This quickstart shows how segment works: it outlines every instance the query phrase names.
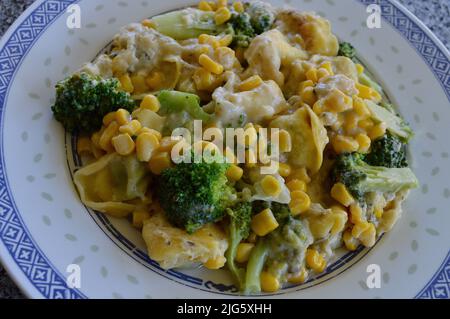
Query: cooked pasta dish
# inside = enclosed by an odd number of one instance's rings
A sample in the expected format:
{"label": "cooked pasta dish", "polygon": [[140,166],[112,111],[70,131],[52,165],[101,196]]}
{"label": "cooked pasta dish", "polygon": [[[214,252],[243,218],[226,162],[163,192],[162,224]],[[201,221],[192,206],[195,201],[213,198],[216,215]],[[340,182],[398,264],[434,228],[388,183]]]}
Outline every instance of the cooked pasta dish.
{"label": "cooked pasta dish", "polygon": [[372,247],[382,234],[392,229],[402,212],[402,203],[419,182],[408,165],[407,146],[414,133],[389,101],[382,88],[358,60],[353,44],[338,41],[326,19],[312,12],[275,7],[263,2],[235,2],[219,1],[202,1],[195,7],[184,8],[127,25],[120,30],[103,53],[57,85],[55,102],[52,108],[55,119],[62,123],[67,132],[77,137],[77,152],[84,164],[73,176],[82,203],[91,209],[119,218],[125,218],[142,233],[150,257],[165,269],[200,266],[213,270],[224,268],[228,270],[237,288],[244,294],[275,292],[288,285],[301,284],[326,271],[339,249],[353,251],[360,247]]}

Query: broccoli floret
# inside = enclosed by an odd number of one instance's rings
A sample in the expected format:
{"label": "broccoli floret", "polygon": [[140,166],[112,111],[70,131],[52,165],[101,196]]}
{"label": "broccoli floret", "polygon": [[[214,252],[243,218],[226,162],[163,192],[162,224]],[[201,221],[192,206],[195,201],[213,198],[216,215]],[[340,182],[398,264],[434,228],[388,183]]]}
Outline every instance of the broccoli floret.
{"label": "broccoli floret", "polygon": [[233,38],[233,45],[240,47],[248,47],[250,43],[255,36],[255,31],[250,21],[250,17],[248,13],[244,12],[242,13],[233,15],[229,23],[231,27]]}
{"label": "broccoli floret", "polygon": [[291,213],[288,205],[287,204],[283,204],[276,202],[271,202],[267,201],[257,200],[252,203],[252,210],[255,214],[259,213],[268,208],[270,208],[275,218],[280,225],[284,224],[288,221],[291,216]]}
{"label": "broccoli floret", "polygon": [[191,38],[196,38],[202,34],[209,34],[213,35],[221,33],[226,29],[224,25],[219,26],[215,23],[214,16],[214,12],[209,12],[191,8],[171,12],[154,17],[151,19],[156,25],[155,27],[157,31],[176,40],[183,40]]}
{"label": "broccoli floret", "polygon": [[202,226],[208,223],[215,222],[223,218],[227,207],[231,206],[234,199],[234,190],[227,182],[226,171],[229,166],[224,160],[221,162],[203,158],[198,162],[189,163],[182,162],[174,167],[165,169],[159,178],[158,186],[156,188],[156,195],[169,221],[176,226],[184,229],[189,233],[193,233]]}
{"label": "broccoli floret", "polygon": [[378,105],[373,102],[369,100],[365,100],[367,106],[371,112],[372,118],[378,122],[385,122],[387,126],[387,130],[394,135],[398,136],[403,142],[407,142],[413,137],[414,133],[404,119],[390,110],[393,108],[388,108]]}
{"label": "broccoli floret", "polygon": [[372,144],[370,153],[365,157],[365,161],[370,165],[375,166],[381,166],[391,168],[398,168],[407,167],[408,165],[406,157],[406,145],[397,137],[393,135],[388,132],[388,133],[381,138],[375,140]]}
{"label": "broccoli floret", "polygon": [[170,135],[173,130],[180,127],[191,128],[194,120],[201,120],[205,123],[209,122],[212,116],[204,111],[200,105],[200,99],[197,95],[183,92],[164,90],[158,94],[158,100],[162,106],[158,112],[161,115],[166,117],[164,131],[164,135]]}
{"label": "broccoli floret", "polygon": [[343,154],[338,156],[334,164],[331,174],[332,179],[334,183],[340,182],[344,184],[357,201],[364,204],[367,193],[380,192],[386,194],[391,194],[402,190],[406,190],[418,187],[418,182],[413,172],[408,168],[391,168],[376,166],[372,166],[363,161],[364,155],[357,153]]}
{"label": "broccoli floret", "polygon": [[103,79],[99,77],[95,77],[85,73],[76,74],[56,84],[56,99],[54,104],[51,108],[53,112],[55,119],[62,123],[66,130],[70,132],[74,132],[91,133],[101,128],[103,117],[110,112],[123,108],[131,112],[134,109],[135,105],[129,94],[118,90],[119,86],[119,82],[116,78],[108,79]]}
{"label": "broccoli floret", "polygon": [[339,45],[338,56],[344,56],[348,58],[353,60],[354,59],[356,55],[356,51],[354,47],[350,43],[346,42],[340,42]]}
{"label": "broccoli floret", "polygon": [[240,290],[243,290],[245,286],[245,268],[242,268],[235,264],[235,259],[238,245],[241,241],[249,236],[250,230],[250,225],[252,213],[252,207],[250,202],[240,202],[235,207],[227,209],[230,221],[229,222],[229,245],[225,255],[227,262],[227,266],[235,278]]}
{"label": "broccoli floret", "polygon": [[270,29],[275,19],[275,15],[271,6],[264,2],[256,1],[249,4],[245,11],[250,17],[250,21],[256,34],[260,34]]}

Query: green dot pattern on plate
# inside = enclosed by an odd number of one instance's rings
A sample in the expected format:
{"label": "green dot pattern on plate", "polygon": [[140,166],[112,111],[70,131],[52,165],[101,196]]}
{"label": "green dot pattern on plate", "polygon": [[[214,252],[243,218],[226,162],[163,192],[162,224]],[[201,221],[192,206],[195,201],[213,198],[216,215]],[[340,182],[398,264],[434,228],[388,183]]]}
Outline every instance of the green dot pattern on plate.
{"label": "green dot pattern on plate", "polygon": [[399,253],[397,252],[393,252],[389,255],[388,259],[389,257],[389,260],[393,261],[394,260],[398,257]]}
{"label": "green dot pattern on plate", "polygon": [[52,83],[50,79],[48,78],[46,78],[45,81],[45,85],[47,88],[51,88],[52,87]]}
{"label": "green dot pattern on plate", "polygon": [[95,11],[99,11],[103,10],[104,6],[102,5],[98,5],[95,7]]}
{"label": "green dot pattern on plate", "polygon": [[135,277],[131,275],[127,275],[127,280],[131,283],[137,285],[139,283],[136,277]]}
{"label": "green dot pattern on plate", "polygon": [[414,239],[411,243],[411,248],[414,252],[418,250],[419,245],[417,241],[415,240]]}
{"label": "green dot pattern on plate", "polygon": [[427,132],[426,135],[427,138],[434,141],[437,140],[436,136],[432,133],[431,132]]}
{"label": "green dot pattern on plate", "polygon": [[414,99],[417,103],[422,104],[423,102],[422,98],[421,98],[417,96],[415,96]]}
{"label": "green dot pattern on plate", "polygon": [[65,66],[62,71],[62,72],[64,75],[68,73],[69,73],[70,69],[68,66]]}
{"label": "green dot pattern on plate", "polygon": [[127,7],[128,5],[129,4],[123,1],[119,1],[118,4],[120,7]]}
{"label": "green dot pattern on plate", "polygon": [[350,35],[351,37],[355,37],[358,33],[358,31],[356,30],[352,30],[354,31],[351,31]]}
{"label": "green dot pattern on plate", "polygon": [[408,274],[410,274],[410,275],[415,273],[416,272],[418,267],[417,266],[416,264],[413,264],[409,266],[408,270]]}
{"label": "green dot pattern on plate", "polygon": [[79,256],[75,258],[74,259],[72,262],[74,264],[78,264],[78,265],[82,263],[85,259],[85,257],[81,255],[82,256]]}
{"label": "green dot pattern on plate", "polygon": [[444,192],[443,194],[446,199],[450,198],[450,189],[446,188],[445,190],[444,188]]}
{"label": "green dot pattern on plate", "polygon": [[65,237],[67,240],[74,242],[72,241],[77,241],[77,237],[75,235],[71,234],[65,234],[64,238]]}
{"label": "green dot pattern on plate", "polygon": [[434,236],[436,237],[440,235],[438,231],[434,229],[430,228],[427,228],[426,231],[429,235]]}
{"label": "green dot pattern on plate", "polygon": [[433,119],[434,121],[439,122],[440,118],[439,114],[435,112],[432,113]]}
{"label": "green dot pattern on plate", "polygon": [[326,3],[332,6],[336,5],[335,4],[333,0],[326,0]]}
{"label": "green dot pattern on plate", "polygon": [[398,86],[398,88],[399,90],[404,91],[406,89],[405,85],[401,84]]}
{"label": "green dot pattern on plate", "polygon": [[79,38],[79,41],[84,45],[89,45],[89,43],[86,39],[82,38]]}
{"label": "green dot pattern on plate", "polygon": [[44,140],[46,144],[49,144],[51,141],[51,137],[49,133],[46,133],[44,136]]}
{"label": "green dot pattern on plate", "polygon": [[389,273],[385,272],[382,277],[383,281],[383,283],[387,284],[389,283],[390,277]]}
{"label": "green dot pattern on plate", "polygon": [[398,52],[399,54],[399,50],[396,46],[392,46],[390,47],[392,52],[397,54]]}
{"label": "green dot pattern on plate", "polygon": [[443,152],[442,154],[441,152],[441,157],[446,159],[449,158],[449,153],[445,152]]}
{"label": "green dot pattern on plate", "polygon": [[94,252],[98,252],[99,248],[97,245],[91,245],[90,248],[91,251]]}
{"label": "green dot pattern on plate", "polygon": [[49,56],[48,58],[46,58],[44,62],[44,66],[49,66],[51,64],[52,60]]}
{"label": "green dot pattern on plate", "polygon": [[417,226],[417,222],[415,221],[411,221],[409,224],[410,227],[412,228],[416,228]]}
{"label": "green dot pattern on plate", "polygon": [[35,181],[35,177],[31,175],[30,175],[26,177],[27,181],[30,182],[34,182]]}
{"label": "green dot pattern on plate", "polygon": [[433,207],[434,208],[430,208],[425,212],[428,214],[435,214],[437,212],[437,208]]}
{"label": "green dot pattern on plate", "polygon": [[358,282],[360,287],[364,290],[368,290],[369,288],[367,286],[366,282],[365,282],[361,280]]}
{"label": "green dot pattern on plate", "polygon": [[97,27],[98,26],[94,23],[90,23],[86,25],[86,28],[92,29]]}
{"label": "green dot pattern on plate", "polygon": [[438,174],[440,170],[440,168],[438,167],[434,167],[431,171],[431,175],[434,176],[438,175]]}
{"label": "green dot pattern on plate", "polygon": [[42,216],[42,221],[43,221],[45,225],[50,226],[51,226],[51,222],[50,218],[46,215]]}
{"label": "green dot pattern on plate", "polygon": [[403,66],[401,65],[397,65],[396,70],[397,73],[401,74],[403,71]]}
{"label": "green dot pattern on plate", "polygon": [[113,298],[116,299],[124,299],[122,295],[116,292],[113,292],[112,295]]}
{"label": "green dot pattern on plate", "polygon": [[347,22],[348,21],[348,17],[342,16],[337,19],[341,22]]}
{"label": "green dot pattern on plate", "polygon": [[28,94],[29,97],[33,99],[38,100],[40,99],[40,97],[37,93],[31,92]]}
{"label": "green dot pattern on plate", "polygon": [[102,266],[100,270],[100,273],[103,278],[106,278],[108,275],[108,271],[106,267],[104,266]]}
{"label": "green dot pattern on plate", "polygon": [[423,194],[427,194],[429,189],[427,184],[423,184],[421,190]]}
{"label": "green dot pattern on plate", "polygon": [[40,119],[43,115],[41,112],[39,112],[37,113],[32,116],[32,120],[35,121]]}
{"label": "green dot pattern on plate", "polygon": [[21,135],[21,138],[23,142],[26,142],[28,139],[28,134],[27,132],[23,132]]}
{"label": "green dot pattern on plate", "polygon": [[426,157],[427,158],[431,158],[432,157],[432,153],[428,151],[424,151],[423,153],[422,151],[422,156]]}
{"label": "green dot pattern on plate", "polygon": [[34,162],[37,163],[38,163],[42,160],[43,156],[40,152],[39,154],[36,154],[33,159]]}
{"label": "green dot pattern on plate", "polygon": [[111,18],[109,19],[108,19],[107,23],[109,24],[113,24],[118,20],[115,18]]}
{"label": "green dot pattern on plate", "polygon": [[66,46],[64,50],[64,51],[66,55],[66,56],[70,56],[71,52],[71,50],[70,46]]}
{"label": "green dot pattern on plate", "polygon": [[69,209],[66,208],[64,211],[64,216],[65,214],[66,218],[71,219],[73,214],[72,213]]}
{"label": "green dot pattern on plate", "polygon": [[43,192],[41,193],[41,197],[48,201],[53,201],[53,198],[49,193]]}
{"label": "green dot pattern on plate", "polygon": [[49,174],[45,174],[44,177],[46,179],[52,179],[56,177],[56,174],[54,173],[47,173]]}

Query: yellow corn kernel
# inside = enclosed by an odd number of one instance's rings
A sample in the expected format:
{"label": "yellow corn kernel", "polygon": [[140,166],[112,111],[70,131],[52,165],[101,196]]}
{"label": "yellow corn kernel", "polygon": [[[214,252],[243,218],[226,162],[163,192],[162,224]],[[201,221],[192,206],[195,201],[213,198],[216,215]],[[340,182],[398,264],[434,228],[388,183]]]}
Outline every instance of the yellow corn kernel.
{"label": "yellow corn kernel", "polygon": [[348,110],[352,108],[353,104],[352,102],[352,98],[346,95],[341,91],[337,89],[332,89],[327,96],[324,101],[324,106],[328,109],[334,112],[340,113]]}
{"label": "yellow corn kernel", "polygon": [[308,70],[305,75],[306,75],[307,80],[311,80],[313,83],[317,83],[318,79],[317,73],[317,69],[316,68],[312,68]]}
{"label": "yellow corn kernel", "polygon": [[180,139],[175,139],[170,136],[166,136],[161,139],[160,144],[158,151],[163,152],[168,152],[170,153],[173,147],[179,142],[180,142]]}
{"label": "yellow corn kernel", "polygon": [[329,61],[327,61],[323,63],[320,66],[320,68],[322,68],[328,71],[329,75],[334,75],[333,69],[332,67],[332,63]]}
{"label": "yellow corn kernel", "polygon": [[116,121],[112,121],[105,129],[101,135],[98,143],[100,148],[104,150],[105,151],[109,152],[113,151],[113,147],[111,143],[111,139],[118,133],[119,126]]}
{"label": "yellow corn kernel", "polygon": [[377,208],[374,211],[374,215],[377,219],[381,219],[383,215],[383,209]]}
{"label": "yellow corn kernel", "polygon": [[138,209],[132,212],[132,223],[134,227],[138,228],[142,228],[144,220],[146,220],[150,218],[150,213],[146,210],[142,209]]}
{"label": "yellow corn kernel", "polygon": [[210,91],[214,89],[215,77],[212,73],[202,68],[199,68],[194,72],[193,79],[197,89],[199,90]]}
{"label": "yellow corn kernel", "polygon": [[275,197],[278,196],[281,192],[281,186],[279,181],[274,177],[270,175],[266,175],[261,181],[261,185],[262,189],[266,195]]}
{"label": "yellow corn kernel", "polygon": [[354,225],[352,229],[352,236],[356,238],[359,238],[361,234],[370,228],[370,223],[366,221],[364,221]]}
{"label": "yellow corn kernel", "polygon": [[243,169],[238,166],[233,164],[227,169],[226,174],[227,178],[231,181],[237,181],[241,179],[243,175]]}
{"label": "yellow corn kernel", "polygon": [[313,87],[308,86],[302,91],[300,96],[301,96],[303,102],[311,106],[315,104],[317,100],[317,98],[315,94],[314,89]]}
{"label": "yellow corn kernel", "polygon": [[137,133],[141,128],[141,123],[137,120],[133,120],[128,123],[119,127],[119,131],[122,133],[126,133],[130,135],[131,136],[136,135]]}
{"label": "yellow corn kernel", "polygon": [[233,3],[233,7],[236,12],[240,13],[244,12],[244,6],[242,2],[238,1]]}
{"label": "yellow corn kernel", "polygon": [[360,75],[364,72],[364,68],[361,64],[357,63],[356,66],[357,73]]}
{"label": "yellow corn kernel", "polygon": [[244,81],[240,83],[238,87],[239,91],[249,91],[254,89],[260,86],[263,82],[263,81],[259,75],[255,75],[250,77]]}
{"label": "yellow corn kernel", "polygon": [[278,134],[279,151],[282,152],[290,152],[292,149],[292,141],[290,133],[287,130],[281,129],[274,135],[276,137]]}
{"label": "yellow corn kernel", "polygon": [[143,162],[147,162],[151,159],[154,152],[158,149],[160,144],[158,139],[156,135],[151,133],[140,133],[136,140],[136,153],[138,160]]}
{"label": "yellow corn kernel", "polygon": [[297,273],[288,277],[288,282],[292,284],[300,284],[305,282],[308,276],[308,272],[303,266],[302,269]]}
{"label": "yellow corn kernel", "polygon": [[214,12],[217,8],[217,5],[215,1],[208,1],[208,3],[211,7]]}
{"label": "yellow corn kernel", "polygon": [[369,130],[368,134],[370,138],[372,141],[377,139],[385,135],[387,126],[385,122],[383,122],[376,124],[374,127]]}
{"label": "yellow corn kernel", "polygon": [[354,97],[353,100],[353,108],[354,110],[358,115],[360,119],[366,119],[370,117],[371,113],[370,111],[363,100],[362,99],[358,97]]}
{"label": "yellow corn kernel", "polygon": [[135,147],[135,144],[133,140],[130,135],[125,133],[126,134],[120,134],[112,138],[112,143],[116,152],[120,155],[121,155],[125,156],[130,154],[134,151]]}
{"label": "yellow corn kernel", "polygon": [[261,288],[263,292],[275,292],[279,290],[280,288],[280,283],[278,279],[273,275],[268,272],[264,271],[262,271],[260,277],[260,282]]}
{"label": "yellow corn kernel", "polygon": [[121,84],[122,89],[126,92],[131,93],[135,90],[134,89],[130,76],[127,74],[123,74],[119,79],[119,80]]}
{"label": "yellow corn kernel", "polygon": [[278,166],[278,172],[282,177],[286,177],[290,175],[292,171],[292,169],[290,165],[285,163],[279,163]]}
{"label": "yellow corn kernel", "polygon": [[317,76],[318,80],[319,80],[330,75],[328,71],[327,70],[323,68],[319,68],[317,71]]}
{"label": "yellow corn kernel", "polygon": [[77,152],[79,155],[84,154],[88,154],[92,152],[92,144],[91,139],[90,139],[87,137],[82,137],[77,140]]}
{"label": "yellow corn kernel", "polygon": [[363,218],[363,212],[361,207],[357,202],[356,204],[355,202],[350,205],[350,221],[354,224],[356,224],[361,223],[365,221]]}
{"label": "yellow corn kernel", "polygon": [[331,208],[333,215],[334,222],[332,227],[329,233],[333,236],[341,232],[344,228],[348,220],[348,214],[346,208],[340,205],[333,205]]}
{"label": "yellow corn kernel", "polygon": [[343,126],[344,129],[347,134],[353,135],[355,129],[356,130],[357,129],[359,121],[359,115],[355,112],[348,112],[348,113],[344,115],[344,119]]}
{"label": "yellow corn kernel", "polygon": [[301,93],[306,87],[314,87],[314,83],[310,80],[304,80],[306,81],[302,81],[299,85],[299,96]]}
{"label": "yellow corn kernel", "polygon": [[244,55],[245,49],[241,47],[239,47],[235,49],[235,55],[239,62],[242,64],[245,62],[245,57]]}
{"label": "yellow corn kernel", "polygon": [[146,27],[154,29],[158,26],[156,24],[153,20],[149,19],[145,19],[141,21],[141,24]]}
{"label": "yellow corn kernel", "polygon": [[300,190],[296,190],[296,191],[291,192],[291,201],[289,204],[290,209],[293,216],[296,216],[305,212],[308,211],[311,205],[311,200],[307,193],[305,192]]}
{"label": "yellow corn kernel", "polygon": [[270,208],[268,208],[253,216],[252,219],[251,224],[251,228],[256,235],[260,236],[264,236],[276,229],[279,225]]}
{"label": "yellow corn kernel", "polygon": [[226,259],[224,256],[218,256],[218,257],[211,259],[204,263],[204,266],[209,269],[214,270],[222,268],[225,265]]}
{"label": "yellow corn kernel", "polygon": [[376,229],[374,224],[370,223],[367,229],[363,232],[362,232],[358,238],[361,243],[366,247],[371,247],[375,244],[376,238]]}
{"label": "yellow corn kernel", "polygon": [[252,250],[255,245],[252,243],[240,243],[237,248],[235,260],[239,263],[244,263],[248,261],[250,255]]}
{"label": "yellow corn kernel", "polygon": [[[214,48],[218,48],[219,46],[219,41],[213,36],[206,34],[201,34],[198,38],[199,44],[206,44],[211,46]],[[209,52],[209,48],[207,52],[203,52],[205,53]]]}
{"label": "yellow corn kernel", "polygon": [[[233,36],[229,34],[227,35],[226,35],[219,40],[218,41],[220,47],[227,47],[231,44],[233,40]],[[234,52],[233,50],[233,54],[234,56]]]}
{"label": "yellow corn kernel", "polygon": [[294,179],[298,179],[303,181],[307,184],[311,182],[311,178],[309,176],[305,167],[301,167],[301,168],[293,170],[292,174],[288,177],[288,181],[290,181]]}
{"label": "yellow corn kernel", "polygon": [[365,120],[361,120],[358,122],[358,126],[362,129],[366,131],[368,131],[374,127],[374,122],[370,119],[363,119]]}
{"label": "yellow corn kernel", "polygon": [[160,104],[159,101],[155,95],[149,94],[144,97],[140,104],[140,108],[144,109],[148,109],[154,112],[158,112],[160,108]]}
{"label": "yellow corn kernel", "polygon": [[348,136],[338,135],[336,135],[332,138],[331,143],[335,152],[339,154],[344,153],[350,153],[355,152],[359,149],[359,145],[357,141],[353,138]]}
{"label": "yellow corn kernel", "polygon": [[355,85],[359,92],[358,96],[364,99],[369,99],[374,101],[377,102],[381,101],[381,95],[375,90],[365,85],[363,85],[358,83]]}
{"label": "yellow corn kernel", "polygon": [[111,122],[115,120],[116,113],[114,112],[110,112],[104,116],[103,119],[103,124],[104,126],[108,126]]}
{"label": "yellow corn kernel", "polygon": [[351,231],[348,230],[343,233],[343,239],[345,246],[349,251],[353,251],[357,249],[358,245],[359,244],[357,239],[352,236]]}
{"label": "yellow corn kernel", "polygon": [[217,0],[217,8],[227,7],[228,1],[226,0]]}
{"label": "yellow corn kernel", "polygon": [[201,54],[199,58],[199,64],[205,68],[208,71],[215,74],[219,75],[223,73],[224,69],[222,65],[218,63],[211,59],[208,55],[204,54]]}
{"label": "yellow corn kernel", "polygon": [[216,25],[221,25],[228,21],[231,17],[231,13],[229,9],[226,7],[220,7],[215,13],[214,17]]}
{"label": "yellow corn kernel", "polygon": [[115,116],[115,120],[120,126],[128,124],[131,120],[131,116],[129,112],[127,110],[123,109],[120,109],[116,111]]}
{"label": "yellow corn kernel", "polygon": [[131,81],[133,85],[134,90],[133,92],[137,94],[145,92],[148,90],[148,86],[147,86],[145,77],[139,74],[131,76]]}
{"label": "yellow corn kernel", "polygon": [[160,72],[156,71],[154,72],[152,72],[148,78],[146,80],[146,84],[153,90],[159,89],[163,85],[165,78],[164,74]]}
{"label": "yellow corn kernel", "polygon": [[172,166],[170,154],[167,152],[161,152],[153,155],[149,162],[149,166],[152,173],[156,175],[160,175],[164,170]]}
{"label": "yellow corn kernel", "polygon": [[245,164],[247,168],[250,168],[255,167],[258,160],[257,155],[252,149],[249,149],[245,151]]}
{"label": "yellow corn kernel", "polygon": [[[149,133],[155,135],[157,137],[158,141],[161,141],[162,137],[162,134],[158,131],[157,130],[145,127],[141,127],[141,128],[137,133],[137,135],[139,135],[143,133]],[[161,150],[160,147],[159,150]]]}
{"label": "yellow corn kernel", "polygon": [[198,5],[198,9],[204,11],[213,11],[212,7],[211,7],[207,1],[200,1]]}
{"label": "yellow corn kernel", "polygon": [[353,202],[354,204],[354,199],[347,189],[344,184],[340,183],[335,183],[337,184],[334,184],[331,190],[331,194],[332,198],[336,200],[341,204],[346,207],[350,206]]}
{"label": "yellow corn kernel", "polygon": [[306,264],[317,273],[320,273],[324,271],[326,267],[326,261],[325,259],[317,250],[313,249],[307,249],[306,254]]}
{"label": "yellow corn kernel", "polygon": [[306,183],[302,180],[297,179],[293,179],[286,184],[287,187],[291,192],[296,191],[302,191],[306,192],[307,188]]}
{"label": "yellow corn kernel", "polygon": [[358,151],[362,153],[367,153],[369,149],[371,144],[371,140],[368,136],[367,134],[359,133],[355,138],[359,145],[359,147]]}

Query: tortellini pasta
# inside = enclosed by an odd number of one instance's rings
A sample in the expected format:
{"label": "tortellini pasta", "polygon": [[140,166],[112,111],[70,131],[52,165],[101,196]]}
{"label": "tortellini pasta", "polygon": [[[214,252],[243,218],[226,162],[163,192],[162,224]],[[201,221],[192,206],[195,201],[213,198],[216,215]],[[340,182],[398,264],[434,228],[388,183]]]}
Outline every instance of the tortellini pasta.
{"label": "tortellini pasta", "polygon": [[323,157],[323,152],[329,141],[327,134],[327,131],[318,117],[311,109],[309,106],[305,105],[292,114],[280,116],[270,123],[270,127],[286,129],[290,134],[292,139],[292,151],[288,154],[289,162],[298,167],[305,167],[309,170],[311,174],[316,174],[322,165]]}
{"label": "tortellini pasta", "polygon": [[221,259],[225,262],[224,254],[228,246],[228,240],[226,235],[217,224],[208,224],[192,234],[187,234],[184,230],[175,227],[170,224],[162,213],[157,213],[144,222],[142,234],[147,246],[149,255],[152,259],[158,262],[162,268],[167,269],[183,267],[197,263],[205,263],[209,260],[219,260]]}
{"label": "tortellini pasta", "polygon": [[115,153],[106,155],[94,163],[88,165],[77,171],[74,175],[74,181],[83,203],[90,208],[117,217],[123,217],[135,210],[138,205],[151,201],[146,195],[148,185],[150,180],[144,163],[139,162],[135,156],[131,156],[123,157]]}

